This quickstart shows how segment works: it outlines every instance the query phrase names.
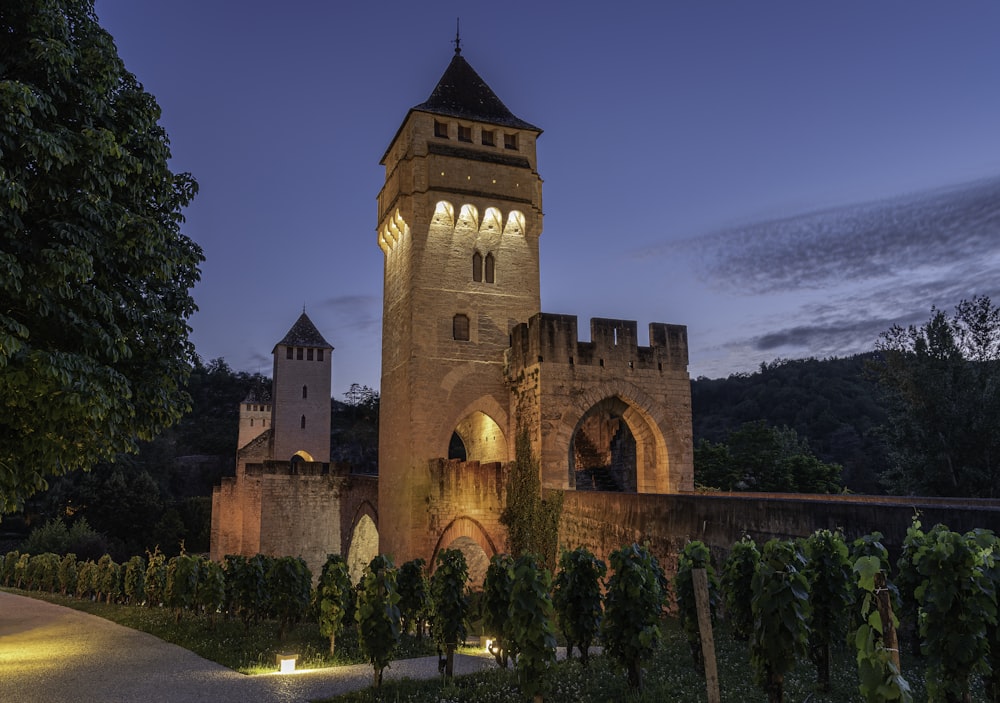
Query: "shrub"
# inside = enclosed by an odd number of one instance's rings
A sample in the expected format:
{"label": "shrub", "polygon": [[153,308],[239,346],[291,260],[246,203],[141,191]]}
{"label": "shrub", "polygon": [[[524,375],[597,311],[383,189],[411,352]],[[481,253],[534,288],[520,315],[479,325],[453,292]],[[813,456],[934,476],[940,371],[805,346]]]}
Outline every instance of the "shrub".
{"label": "shrub", "polygon": [[567,658],[571,658],[574,646],[579,648],[582,664],[587,667],[589,660],[589,649],[593,641],[599,635],[602,616],[602,603],[601,582],[607,571],[606,564],[583,546],[571,551],[564,550],[560,556],[559,571],[555,580],[552,600],[559,624],[567,643]]}
{"label": "shrub", "polygon": [[605,613],[601,631],[608,651],[626,670],[629,686],[637,691],[642,689],[642,660],[650,655],[662,639],[659,622],[668,597],[665,577],[656,559],[644,545],[632,544],[614,552],[609,556],[613,573],[608,581],[605,599]]}
{"label": "shrub", "polygon": [[752,580],[760,562],[760,554],[754,541],[749,536],[745,535],[733,545],[723,566],[721,583],[725,596],[726,613],[734,638],[744,641],[748,641],[753,631],[752,596]]}
{"label": "shrub", "polygon": [[465,620],[469,605],[465,590],[468,579],[468,569],[464,554],[459,549],[445,549],[438,552],[436,567],[430,581],[430,593],[432,608],[432,633],[437,646],[446,653],[445,675],[450,678],[453,674],[453,664],[454,652],[459,642],[463,641],[466,635]]}

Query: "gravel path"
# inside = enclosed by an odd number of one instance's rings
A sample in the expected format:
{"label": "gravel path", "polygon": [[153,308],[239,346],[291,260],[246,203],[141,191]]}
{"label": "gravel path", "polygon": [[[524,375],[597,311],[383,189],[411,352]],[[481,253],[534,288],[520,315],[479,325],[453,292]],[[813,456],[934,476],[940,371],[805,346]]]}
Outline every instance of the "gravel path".
{"label": "gravel path", "polygon": [[[310,701],[368,687],[373,679],[370,665],[357,665],[283,675],[245,676],[157,638],[73,609],[0,591],[0,699],[3,703],[108,702],[180,703],[190,701],[221,703]],[[438,677],[436,656],[394,662],[385,672],[385,679]],[[456,675],[494,666],[492,658],[455,655]]]}

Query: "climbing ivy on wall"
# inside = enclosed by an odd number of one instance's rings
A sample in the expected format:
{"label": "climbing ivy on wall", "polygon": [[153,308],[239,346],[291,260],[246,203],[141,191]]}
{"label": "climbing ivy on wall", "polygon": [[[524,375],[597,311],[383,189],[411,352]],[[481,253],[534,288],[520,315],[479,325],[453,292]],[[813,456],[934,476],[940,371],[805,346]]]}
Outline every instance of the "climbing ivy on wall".
{"label": "climbing ivy on wall", "polygon": [[506,504],[499,520],[507,529],[510,552],[515,557],[529,553],[537,555],[542,561],[545,568],[554,571],[557,555],[559,522],[561,517],[563,497],[561,493],[554,493],[543,499],[542,495],[539,462],[533,455],[528,430],[520,429],[516,439],[515,460],[510,466],[506,490]]}

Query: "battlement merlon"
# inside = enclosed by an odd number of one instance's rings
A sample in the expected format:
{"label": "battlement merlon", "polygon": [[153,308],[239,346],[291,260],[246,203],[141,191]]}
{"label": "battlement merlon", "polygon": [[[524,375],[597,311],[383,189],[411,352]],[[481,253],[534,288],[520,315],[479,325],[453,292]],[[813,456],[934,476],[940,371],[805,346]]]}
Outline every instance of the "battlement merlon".
{"label": "battlement merlon", "polygon": [[688,347],[686,326],[661,323],[649,323],[649,346],[638,346],[636,321],[601,318],[591,318],[591,342],[578,341],[577,316],[539,313],[512,329],[510,348],[507,352],[507,361],[512,377],[520,370],[538,363],[549,363],[613,368],[646,369],[661,371],[687,371]]}

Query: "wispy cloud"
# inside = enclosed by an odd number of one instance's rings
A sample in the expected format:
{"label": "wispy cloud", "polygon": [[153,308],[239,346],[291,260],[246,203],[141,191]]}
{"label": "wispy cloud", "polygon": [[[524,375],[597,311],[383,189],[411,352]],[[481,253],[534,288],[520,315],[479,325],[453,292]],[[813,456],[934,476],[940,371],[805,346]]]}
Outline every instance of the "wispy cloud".
{"label": "wispy cloud", "polygon": [[973,265],[985,258],[1000,257],[1000,177],[887,200],[821,211],[748,225],[688,240],[681,246],[694,260],[700,276],[713,287],[734,292],[756,294],[823,288],[833,284],[910,276],[919,270],[934,269],[952,275],[956,266]]}

